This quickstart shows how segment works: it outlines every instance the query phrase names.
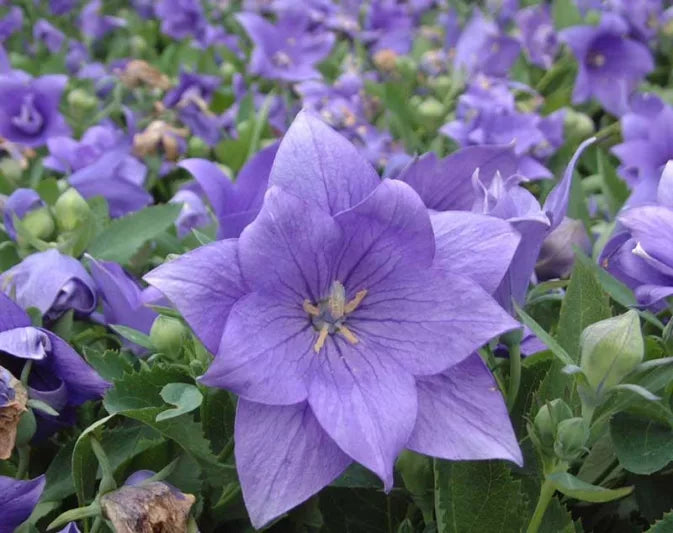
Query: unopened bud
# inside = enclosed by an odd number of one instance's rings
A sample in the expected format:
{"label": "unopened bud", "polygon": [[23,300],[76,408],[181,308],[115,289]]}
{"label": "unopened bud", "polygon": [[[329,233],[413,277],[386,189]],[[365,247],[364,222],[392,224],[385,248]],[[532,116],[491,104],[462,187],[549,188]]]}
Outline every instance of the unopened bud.
{"label": "unopened bud", "polygon": [[557,228],[552,231],[544,240],[535,269],[539,281],[568,277],[572,271],[575,255],[573,247],[576,246],[588,254],[591,250],[592,244],[584,225],[582,221],[571,219],[566,217]]}
{"label": "unopened bud", "polygon": [[143,54],[147,49],[147,42],[142,36],[138,35],[133,35],[130,39],[130,46],[132,55],[136,57]]}
{"label": "unopened bud", "polygon": [[643,360],[644,352],[644,343],[640,326],[638,312],[631,310],[625,314],[598,322],[587,327],[581,335],[581,368],[589,383],[597,394],[609,390],[619,383]]}
{"label": "unopened bud", "polygon": [[140,486],[124,486],[117,490],[105,494],[101,499],[101,506],[105,516],[111,521],[116,533],[153,533],[159,531],[163,533],[186,533],[190,510],[195,501],[195,497],[190,494],[184,494],[161,482],[151,482]]}
{"label": "unopened bud", "polygon": [[595,131],[594,121],[586,114],[567,108],[564,117],[564,125],[566,137],[575,141],[583,140],[591,136]]}
{"label": "unopened bud", "polygon": [[150,339],[153,345],[161,353],[171,354],[179,352],[183,345],[187,334],[187,330],[180,320],[175,318],[163,315],[159,315],[155,320],[150,331]]}
{"label": "unopened bud", "polygon": [[560,399],[554,399],[541,407],[536,415],[534,419],[533,425],[535,433],[542,447],[548,451],[552,450],[556,436],[557,428],[558,424],[563,421],[572,417],[572,411],[564,401]]}
{"label": "unopened bud", "polygon": [[210,151],[210,147],[206,144],[204,140],[197,136],[193,136],[189,138],[188,145],[188,156],[198,158],[204,158],[208,157]]}
{"label": "unopened bud", "polygon": [[49,208],[45,206],[32,210],[26,214],[22,221],[22,227],[32,236],[42,240],[46,240],[53,234],[55,226],[54,221],[50,212]]}
{"label": "unopened bud", "polygon": [[438,121],[444,118],[446,112],[442,103],[431,97],[422,101],[418,107],[418,112],[423,120]]}
{"label": "unopened bud", "polygon": [[98,100],[86,91],[82,89],[74,89],[68,93],[67,100],[70,107],[77,111],[83,112],[87,112],[95,109],[98,104]]}
{"label": "unopened bud", "polygon": [[13,158],[9,157],[4,158],[0,159],[0,175],[4,176],[11,182],[15,183],[19,181],[22,175],[23,171],[22,167],[20,162]]}
{"label": "unopened bud", "polygon": [[561,459],[567,461],[571,461],[577,458],[583,451],[589,438],[589,429],[583,418],[579,417],[574,417],[562,421],[558,424],[556,438],[554,442],[554,453]]}
{"label": "unopened bud", "polygon": [[76,189],[70,188],[59,197],[54,206],[56,221],[59,230],[64,231],[71,231],[88,221],[91,211],[89,206],[85,200]]}
{"label": "unopened bud", "polygon": [[10,457],[16,441],[18,426],[23,413],[26,412],[27,392],[21,383],[17,380],[4,368],[0,366],[0,460],[5,460]]}
{"label": "unopened bud", "polygon": [[236,67],[232,64],[228,62],[224,62],[219,68],[219,71],[225,83],[230,83],[233,77],[236,72]]}

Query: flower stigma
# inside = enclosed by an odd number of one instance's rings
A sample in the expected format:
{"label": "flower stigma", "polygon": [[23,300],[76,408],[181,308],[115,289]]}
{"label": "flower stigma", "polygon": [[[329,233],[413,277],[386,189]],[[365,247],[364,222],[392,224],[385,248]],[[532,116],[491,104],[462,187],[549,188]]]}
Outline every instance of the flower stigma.
{"label": "flower stigma", "polygon": [[314,351],[318,354],[323,347],[329,335],[336,332],[342,335],[349,343],[354,344],[358,343],[358,338],[345,324],[347,316],[357,309],[367,294],[367,289],[359,290],[353,299],[347,302],[345,288],[341,282],[335,280],[331,285],[328,297],[314,304],[307,299],[303,303],[303,310],[308,313],[312,324],[318,333],[318,337],[314,345]]}

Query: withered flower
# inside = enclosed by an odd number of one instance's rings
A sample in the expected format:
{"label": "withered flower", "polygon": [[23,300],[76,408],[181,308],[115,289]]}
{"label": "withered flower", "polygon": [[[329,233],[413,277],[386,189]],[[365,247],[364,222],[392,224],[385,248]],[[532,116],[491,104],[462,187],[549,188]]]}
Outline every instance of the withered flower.
{"label": "withered flower", "polygon": [[167,159],[171,161],[175,161],[179,158],[180,147],[179,142],[181,138],[185,138],[189,133],[188,128],[178,128],[167,123],[161,120],[153,120],[143,132],[135,135],[133,139],[134,152],[137,156],[144,157],[161,149],[163,149]]}
{"label": "withered flower", "polygon": [[27,393],[23,385],[17,380],[4,368],[0,366],[0,460],[8,459],[11,455],[15,444],[18,424],[22,414],[26,411]]}
{"label": "withered flower", "polygon": [[170,89],[171,84],[169,78],[160,71],[145,61],[137,59],[133,59],[127,63],[125,67],[119,71],[119,76],[123,84],[130,88],[135,88],[143,85],[164,90]]}

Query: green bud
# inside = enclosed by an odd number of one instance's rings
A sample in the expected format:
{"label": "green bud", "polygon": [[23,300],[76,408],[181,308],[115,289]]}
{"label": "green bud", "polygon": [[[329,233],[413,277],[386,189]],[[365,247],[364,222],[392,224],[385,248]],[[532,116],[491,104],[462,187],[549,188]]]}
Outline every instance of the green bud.
{"label": "green bud", "polygon": [[23,173],[20,163],[11,157],[7,157],[0,160],[0,173],[4,176],[11,182],[15,183],[19,181]]}
{"label": "green bud", "polygon": [[418,108],[418,112],[421,117],[426,120],[431,120],[436,121],[440,120],[444,117],[446,112],[444,108],[443,104],[434,98],[431,97],[421,102]]}
{"label": "green bud", "polygon": [[55,216],[58,228],[62,231],[71,231],[83,224],[87,222],[90,216],[90,207],[81,195],[74,188],[70,188],[59,197],[54,206]]}
{"label": "green bud", "polygon": [[147,50],[147,42],[141,35],[135,35],[130,38],[130,45],[131,55],[134,57],[139,57],[143,55]]}
{"label": "green bud", "polygon": [[583,140],[589,137],[595,133],[595,128],[593,120],[585,114],[569,108],[566,111],[564,121],[564,127],[566,136],[570,139],[579,140]]}
{"label": "green bud", "polygon": [[18,447],[29,443],[36,431],[37,426],[35,416],[30,409],[24,412],[19,421],[17,428],[15,446]]}
{"label": "green bud", "polygon": [[539,441],[544,448],[550,451],[553,447],[556,436],[558,424],[563,421],[572,417],[572,412],[569,406],[561,399],[554,399],[541,407],[535,417],[533,424],[534,430]]}
{"label": "green bud", "polygon": [[443,76],[432,77],[427,80],[429,84],[441,97],[450,91],[453,85],[452,80],[447,76],[443,75]]}
{"label": "green bud", "polygon": [[587,327],[583,332],[581,338],[581,367],[591,387],[599,394],[612,388],[619,383],[643,360],[644,352],[644,345],[638,313],[631,309],[625,314],[598,322]]}
{"label": "green bud", "polygon": [[237,71],[236,67],[232,64],[228,62],[224,62],[219,68],[220,73],[222,76],[225,83],[231,82],[233,76]]}
{"label": "green bud", "polygon": [[155,320],[150,331],[150,340],[159,352],[167,354],[175,354],[180,351],[184,343],[187,333],[187,331],[181,321],[176,318],[160,315]]}
{"label": "green bud", "polygon": [[55,226],[53,218],[48,207],[41,207],[28,212],[21,221],[21,226],[32,236],[42,240],[48,239],[54,232]]}
{"label": "green bud", "polygon": [[74,89],[68,93],[67,98],[68,105],[76,111],[87,112],[96,108],[98,101],[96,98],[83,89]]}
{"label": "green bud", "polygon": [[583,418],[579,417],[574,417],[562,421],[558,424],[556,437],[554,443],[554,453],[561,459],[567,461],[571,461],[575,459],[582,453],[589,438],[589,429]]}
{"label": "green bud", "polygon": [[196,136],[191,136],[188,142],[188,153],[189,157],[206,158],[210,152],[210,148],[201,138]]}
{"label": "green bud", "polygon": [[408,56],[397,56],[395,61],[397,69],[401,72],[404,77],[408,79],[416,79],[418,72],[418,63]]}

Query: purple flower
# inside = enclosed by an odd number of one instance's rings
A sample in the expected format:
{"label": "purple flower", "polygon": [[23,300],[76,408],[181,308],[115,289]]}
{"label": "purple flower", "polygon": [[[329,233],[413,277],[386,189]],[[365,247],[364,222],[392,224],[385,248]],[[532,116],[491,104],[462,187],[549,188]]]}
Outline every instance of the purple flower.
{"label": "purple flower", "polygon": [[275,144],[260,151],[248,161],[240,171],[235,185],[220,169],[216,164],[208,160],[195,158],[183,160],[178,165],[192,174],[208,199],[212,207],[219,224],[217,235],[218,239],[238,237],[243,229],[256,217],[261,208],[271,168],[279,145]]}
{"label": "purple flower", "polygon": [[364,41],[370,44],[373,52],[379,52],[383,50],[391,50],[398,54],[408,54],[411,48],[413,33],[412,19],[406,5],[395,0],[375,0],[370,3],[365,20],[364,29],[360,36]]}
{"label": "purple flower", "polygon": [[33,189],[19,188],[8,197],[3,209],[4,211],[3,216],[5,228],[11,239],[16,240],[17,236],[13,220],[14,216],[21,220],[30,212],[45,205],[38,194]]}
{"label": "purple flower", "polygon": [[47,75],[36,78],[32,78],[23,72],[16,71],[8,75],[0,75],[0,135],[13,142],[31,147],[38,147],[44,145],[50,137],[62,135],[69,135],[70,129],[62,115],[58,111],[59,105],[63,91],[67,83],[67,77],[63,75]]}
{"label": "purple flower", "polygon": [[[143,292],[137,282],[116,263],[112,262],[100,261],[90,258],[91,275],[95,283],[98,297],[102,303],[103,313],[102,322],[107,325],[120,325],[129,327],[149,335],[152,324],[158,314],[150,308],[145,306],[143,300]],[[127,346],[135,353],[140,354],[144,352],[143,348],[130,342],[126,342]]]}
{"label": "purple flower", "polygon": [[592,244],[582,221],[565,217],[558,227],[545,236],[535,268],[535,273],[539,281],[543,281],[551,279],[568,277],[571,273],[575,259],[574,245],[587,254],[591,254]]}
{"label": "purple flower", "polygon": [[2,519],[0,522],[0,533],[13,533],[18,526],[28,519],[33,510],[37,504],[46,484],[46,477],[43,475],[31,480],[23,481],[4,476],[0,476],[0,509],[2,509]]}
{"label": "purple flower", "polygon": [[43,162],[46,167],[58,172],[69,173],[68,182],[85,198],[96,196],[102,196],[107,200],[111,217],[118,217],[138,210],[152,203],[152,197],[143,187],[147,171],[146,166],[131,154],[131,139],[124,132],[109,124],[105,124],[92,127],[86,131],[80,141],[67,137],[54,137],[47,142],[50,154]]}
{"label": "purple flower", "polygon": [[207,22],[200,0],[160,0],[156,5],[154,9],[156,14],[161,20],[161,32],[175,39],[184,39],[193,36],[201,36],[205,33]]}
{"label": "purple flower", "polygon": [[553,25],[548,6],[542,4],[537,6],[533,6],[523,9],[516,14],[516,21],[522,36],[523,45],[532,63],[542,68],[547,69],[551,68],[555,57],[559,47],[558,39]]}
{"label": "purple flower", "polygon": [[621,118],[622,137],[624,142],[613,147],[612,151],[621,161],[619,173],[635,191],[629,201],[631,206],[656,200],[656,191],[660,176],[667,161],[673,158],[673,107],[662,102],[659,97],[652,94],[640,94],[633,99],[630,111]]}
{"label": "purple flower", "polygon": [[[451,459],[503,458],[521,463],[521,455],[501,397],[488,370],[474,351],[488,340],[518,326],[470,276],[482,266],[472,263],[472,245],[498,226],[497,252],[488,255],[481,282],[494,286],[502,279],[519,238],[502,220],[470,231],[464,218],[438,213],[434,221],[412,187],[395,180],[380,180],[376,172],[349,142],[308,113],[300,113],[281,142],[269,179],[270,185],[260,214],[239,236],[199,248],[149,273],[146,278],[174,303],[208,349],[217,355],[202,382],[231,390],[239,396],[235,433],[237,467],[245,501],[254,526],[258,528],[311,496],[338,476],[354,460],[381,476],[386,490],[392,489],[394,459],[403,448]],[[257,335],[261,324],[266,334]],[[466,422],[479,418],[479,425]]]}
{"label": "purple flower", "polygon": [[603,14],[600,26],[578,26],[564,29],[559,34],[560,39],[570,47],[580,65],[573,92],[573,103],[582,103],[594,96],[606,110],[619,116],[627,112],[629,98],[636,87],[654,67],[652,55],[646,46],[627,37],[629,28],[621,17],[611,14]]}
{"label": "purple flower", "polygon": [[53,55],[60,51],[65,40],[65,35],[45,19],[40,19],[35,24],[33,28],[33,38],[37,41],[42,42],[45,46]]}
{"label": "purple flower", "polygon": [[6,41],[12,34],[21,29],[23,22],[23,10],[19,7],[16,6],[11,8],[8,12],[0,21],[0,42]]}
{"label": "purple flower", "polygon": [[240,13],[235,17],[248,34],[254,45],[249,67],[250,73],[270,79],[292,82],[322,77],[315,67],[315,64],[326,58],[334,45],[334,34],[327,32],[310,32],[308,28],[309,20],[303,13],[288,12],[274,25],[258,15],[251,13]]}
{"label": "purple flower", "polygon": [[222,82],[217,76],[202,75],[185,71],[181,71],[178,85],[169,91],[164,98],[163,102],[166,107],[178,109],[180,120],[190,129],[192,133],[202,138],[210,146],[216,145],[221,136],[222,120],[211,112],[208,107],[213,94]]}
{"label": "purple flower", "polygon": [[200,196],[194,191],[186,189],[181,189],[168,201],[171,203],[182,204],[182,208],[175,222],[178,237],[182,239],[194,229],[201,228],[210,224],[212,220],[204,203]]}
{"label": "purple flower", "polygon": [[471,18],[465,27],[455,47],[454,65],[456,69],[465,71],[469,75],[479,72],[496,77],[505,77],[520,53],[520,45],[516,39],[503,34],[495,23],[486,19],[480,9],[475,9]]}
{"label": "purple flower", "polygon": [[58,16],[67,14],[73,9],[78,2],[78,0],[49,0],[50,11],[52,15]]}
{"label": "purple flower", "polygon": [[37,308],[46,318],[53,319],[70,309],[82,314],[90,314],[96,307],[95,284],[79,261],[69,256],[64,255],[54,249],[29,255],[21,262],[0,275],[0,285],[4,293],[10,296],[24,309],[31,307]]}
{"label": "purple flower", "polygon": [[118,28],[126,26],[126,20],[120,17],[116,17],[108,15],[101,15],[102,5],[102,0],[92,0],[85,5],[80,14],[79,23],[82,33],[87,37],[94,39],[100,39],[110,32]]}
{"label": "purple flower", "polygon": [[59,533],[80,533],[80,531],[77,526],[75,522],[70,522],[67,526],[58,532]]}
{"label": "purple flower", "polygon": [[74,422],[75,407],[80,405],[86,401],[100,398],[109,386],[64,340],[48,330],[31,326],[31,319],[20,307],[4,294],[0,292],[0,364],[16,376],[20,376],[27,360],[32,362],[27,384],[28,396],[46,403],[59,413],[59,417],[38,412],[42,428],[38,429],[38,435],[44,436],[59,427]]}
{"label": "purple flower", "polygon": [[615,234],[605,247],[601,255],[600,262],[614,276],[633,289],[640,304],[657,309],[661,301],[673,294],[673,162],[669,162],[664,169],[657,189],[657,203],[629,208],[623,211],[618,218],[622,230]]}

